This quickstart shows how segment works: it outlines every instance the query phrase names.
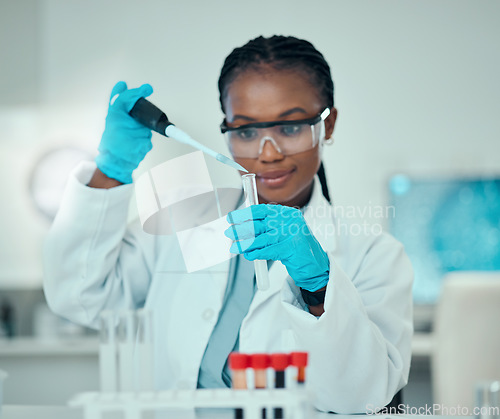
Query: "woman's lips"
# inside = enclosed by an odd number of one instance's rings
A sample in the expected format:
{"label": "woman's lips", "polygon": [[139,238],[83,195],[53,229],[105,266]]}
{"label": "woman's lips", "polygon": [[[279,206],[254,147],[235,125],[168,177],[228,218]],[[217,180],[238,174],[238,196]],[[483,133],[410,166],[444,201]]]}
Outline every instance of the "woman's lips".
{"label": "woman's lips", "polygon": [[288,181],[295,169],[290,169],[286,170],[272,170],[260,173],[257,174],[257,177],[260,182],[266,186],[271,187],[280,187],[284,185]]}

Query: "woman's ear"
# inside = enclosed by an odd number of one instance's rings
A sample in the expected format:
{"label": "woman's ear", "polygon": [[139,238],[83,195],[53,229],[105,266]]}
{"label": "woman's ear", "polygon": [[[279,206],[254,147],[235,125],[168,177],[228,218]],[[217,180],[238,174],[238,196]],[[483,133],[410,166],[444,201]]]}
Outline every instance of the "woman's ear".
{"label": "woman's ear", "polygon": [[337,116],[338,112],[336,108],[332,107],[328,116],[325,120],[325,139],[328,139],[332,137]]}

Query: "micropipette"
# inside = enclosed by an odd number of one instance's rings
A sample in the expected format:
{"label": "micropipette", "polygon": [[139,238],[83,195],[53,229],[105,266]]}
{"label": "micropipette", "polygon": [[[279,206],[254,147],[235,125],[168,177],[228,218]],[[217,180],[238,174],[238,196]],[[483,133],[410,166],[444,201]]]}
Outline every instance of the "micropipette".
{"label": "micropipette", "polygon": [[135,119],[152,130],[177,141],[191,146],[213,157],[217,160],[236,169],[245,172],[249,172],[231,159],[217,152],[194,140],[187,134],[178,128],[169,121],[166,114],[145,98],[140,98],[135,104],[129,113]]}

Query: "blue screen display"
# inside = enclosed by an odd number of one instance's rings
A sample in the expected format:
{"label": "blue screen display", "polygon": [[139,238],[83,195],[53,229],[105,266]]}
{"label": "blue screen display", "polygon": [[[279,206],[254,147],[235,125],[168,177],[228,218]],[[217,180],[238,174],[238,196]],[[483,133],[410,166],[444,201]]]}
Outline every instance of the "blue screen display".
{"label": "blue screen display", "polygon": [[390,230],[393,235],[404,244],[406,251],[412,262],[415,273],[413,292],[415,303],[434,304],[439,297],[443,275],[451,271],[474,270],[487,271],[500,270],[500,179],[417,179],[397,174],[389,180],[389,202],[394,207],[395,217],[391,219]]}

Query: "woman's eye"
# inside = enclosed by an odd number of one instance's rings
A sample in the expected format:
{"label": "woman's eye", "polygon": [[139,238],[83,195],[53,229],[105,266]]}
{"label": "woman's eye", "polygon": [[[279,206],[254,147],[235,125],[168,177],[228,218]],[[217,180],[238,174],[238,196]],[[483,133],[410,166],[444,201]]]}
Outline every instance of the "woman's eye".
{"label": "woman's eye", "polygon": [[257,136],[257,130],[252,128],[247,128],[249,129],[243,129],[239,130],[236,132],[238,140],[239,139],[245,141],[250,141],[256,138]]}
{"label": "woman's eye", "polygon": [[303,127],[302,125],[285,125],[281,127],[280,131],[282,135],[290,137],[299,135],[302,131]]}

